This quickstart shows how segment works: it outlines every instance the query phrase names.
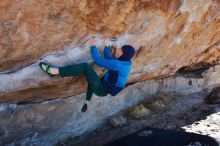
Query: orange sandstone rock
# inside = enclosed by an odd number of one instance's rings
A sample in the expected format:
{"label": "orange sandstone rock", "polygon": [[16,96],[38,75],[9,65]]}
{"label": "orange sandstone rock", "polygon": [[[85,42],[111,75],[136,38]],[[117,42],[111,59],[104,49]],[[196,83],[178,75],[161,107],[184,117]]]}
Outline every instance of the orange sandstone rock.
{"label": "orange sandstone rock", "polygon": [[[87,0],[59,0],[55,1],[39,0],[26,1],[22,0],[18,2],[11,0],[2,0],[0,4],[0,72],[4,72],[9,73],[27,67],[32,63],[37,61],[42,58],[45,54],[60,51],[71,45],[78,45],[82,44],[85,38],[96,35],[122,38],[128,36],[123,42],[134,45],[137,51],[132,68],[132,73],[129,79],[128,83],[140,81],[153,78],[160,78],[173,75],[181,68],[185,67],[192,68],[196,65],[201,64],[215,65],[220,63],[220,44],[220,2],[217,0],[195,1],[165,0],[131,0],[109,1],[95,0],[91,1]],[[24,102],[44,100],[56,97],[65,97],[71,95],[75,95],[84,92],[86,88],[86,83],[83,77],[59,79],[48,80],[48,78],[36,85],[29,84],[33,81],[26,79],[27,86],[7,92],[0,90],[0,102]]]}

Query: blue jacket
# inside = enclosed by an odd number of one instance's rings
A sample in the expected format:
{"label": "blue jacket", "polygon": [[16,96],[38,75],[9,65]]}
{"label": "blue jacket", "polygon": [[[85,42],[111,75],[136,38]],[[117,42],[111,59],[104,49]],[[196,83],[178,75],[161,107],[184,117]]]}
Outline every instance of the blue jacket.
{"label": "blue jacket", "polygon": [[108,92],[109,93],[114,96],[118,93],[124,88],[130,72],[131,66],[131,61],[120,61],[115,58],[112,57],[110,52],[110,48],[106,47],[104,49],[104,58],[101,57],[96,47],[97,46],[91,46],[91,53],[95,63],[101,67],[108,69],[108,70],[104,75],[102,79],[103,79],[104,86],[105,86]]}

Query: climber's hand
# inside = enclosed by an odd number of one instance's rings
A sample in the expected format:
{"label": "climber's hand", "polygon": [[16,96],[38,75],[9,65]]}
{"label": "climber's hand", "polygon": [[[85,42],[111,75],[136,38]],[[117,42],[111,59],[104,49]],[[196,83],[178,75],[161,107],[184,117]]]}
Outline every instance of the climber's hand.
{"label": "climber's hand", "polygon": [[93,38],[89,40],[88,43],[88,44],[90,47],[96,44],[96,40]]}
{"label": "climber's hand", "polygon": [[104,45],[108,47],[110,45],[110,41],[109,38],[105,37],[104,36],[103,41]]}

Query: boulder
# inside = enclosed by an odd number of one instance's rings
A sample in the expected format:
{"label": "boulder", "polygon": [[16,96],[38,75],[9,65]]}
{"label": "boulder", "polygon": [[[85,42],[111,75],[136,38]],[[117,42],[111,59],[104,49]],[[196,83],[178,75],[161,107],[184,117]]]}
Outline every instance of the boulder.
{"label": "boulder", "polygon": [[209,104],[219,104],[220,102],[220,86],[213,88],[211,92],[205,97],[204,101]]}
{"label": "boulder", "polygon": [[[219,37],[220,33],[219,29],[220,25],[219,16],[220,5],[218,0],[194,1],[170,0],[141,0],[137,1],[133,0],[122,0],[118,1],[106,0],[105,1],[99,0],[58,0],[54,1],[42,0],[33,0],[29,1],[23,0],[16,2],[12,0],[1,0],[0,9],[0,103],[13,103],[36,102],[75,95],[85,92],[87,84],[82,76],[71,78],[50,78],[44,73],[40,69],[37,64],[41,61],[45,61],[57,67],[84,62],[91,62],[89,48],[86,44],[87,39],[94,37],[101,43],[103,37],[117,38],[115,43],[119,47],[125,44],[132,44],[136,49],[137,53],[134,59],[131,72],[128,83],[133,83],[149,79],[162,78],[173,75],[177,72],[206,69],[220,63]],[[101,76],[103,71],[98,68],[97,73]],[[100,51],[104,48],[100,46]]]}

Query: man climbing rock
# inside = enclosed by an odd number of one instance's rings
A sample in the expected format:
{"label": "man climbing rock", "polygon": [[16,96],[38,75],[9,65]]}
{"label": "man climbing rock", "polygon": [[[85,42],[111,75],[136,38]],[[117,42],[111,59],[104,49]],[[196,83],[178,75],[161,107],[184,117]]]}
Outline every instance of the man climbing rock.
{"label": "man climbing rock", "polygon": [[131,69],[131,64],[132,64],[131,60],[132,58],[135,54],[135,48],[130,45],[126,45],[122,46],[119,50],[118,48],[112,57],[110,51],[111,47],[107,45],[109,44],[108,39],[104,39],[105,46],[104,51],[104,58],[101,57],[97,49],[96,44],[96,40],[91,38],[88,42],[89,46],[90,46],[92,58],[93,58],[95,63],[99,66],[104,68],[108,70],[107,71],[101,79],[98,76],[95,72],[93,68],[89,64],[85,63],[76,64],[58,68],[52,67],[50,66],[46,63],[42,62],[39,64],[40,68],[44,71],[51,77],[58,75],[61,77],[77,76],[82,74],[86,77],[88,84],[86,96],[86,99],[83,106],[81,110],[81,112],[85,112],[87,109],[88,104],[92,97],[93,93],[94,93],[99,96],[107,96],[105,95],[110,94],[113,96],[117,95],[120,91],[122,91],[125,86],[127,80]]}

